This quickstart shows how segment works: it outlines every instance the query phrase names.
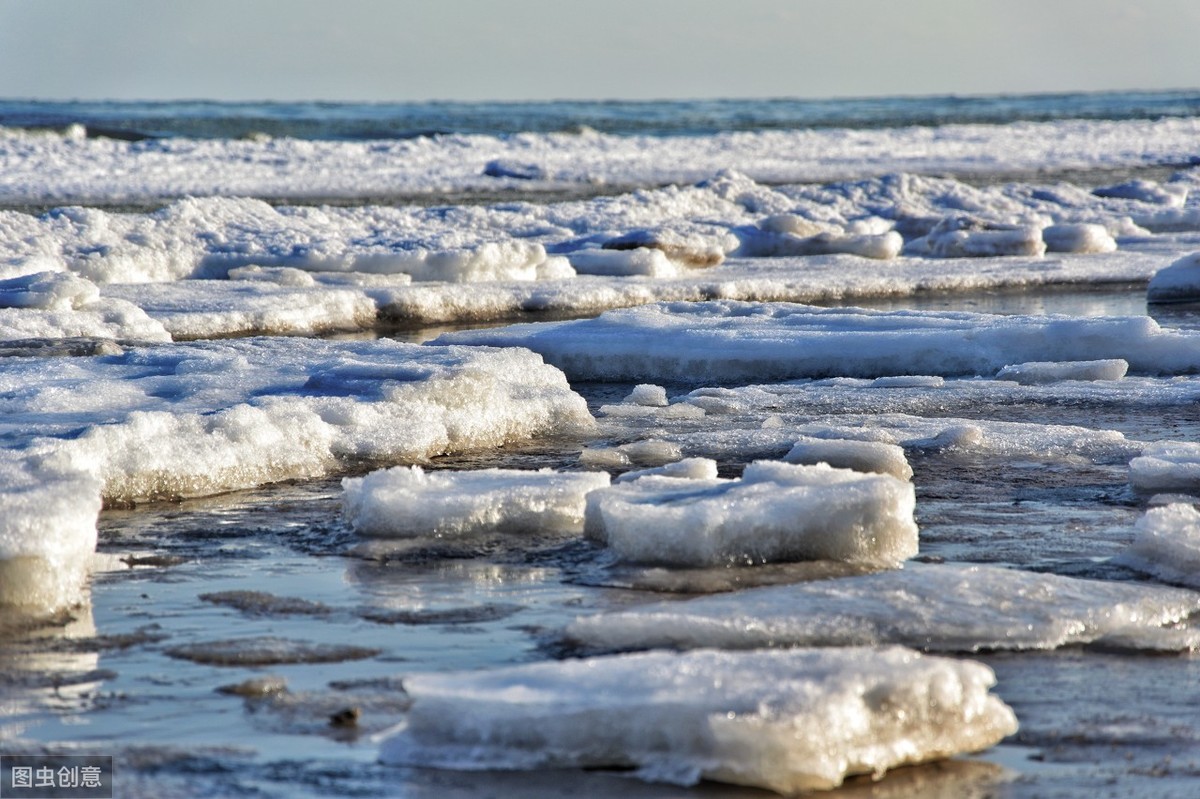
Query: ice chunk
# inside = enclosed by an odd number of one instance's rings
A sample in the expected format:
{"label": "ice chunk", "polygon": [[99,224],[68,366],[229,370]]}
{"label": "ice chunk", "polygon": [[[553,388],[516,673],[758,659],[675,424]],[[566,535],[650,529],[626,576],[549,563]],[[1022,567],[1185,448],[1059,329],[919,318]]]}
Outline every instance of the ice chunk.
{"label": "ice chunk", "polygon": [[662,407],[668,406],[668,400],[665,388],[650,384],[638,384],[622,402],[643,406]]}
{"label": "ice chunk", "polygon": [[563,375],[527,351],[426,348],[389,341],[337,342],[302,339],[250,339],[127,349],[122,355],[57,362],[51,370],[42,358],[0,359],[0,391],[8,424],[0,429],[0,448],[30,449],[56,468],[87,471],[103,481],[106,499],[128,501],[145,498],[204,495],[286,479],[323,475],[344,461],[419,462],[439,454],[490,448],[548,433],[571,434],[594,424],[582,398],[570,390]]}
{"label": "ice chunk", "polygon": [[79,603],[89,560],[95,548],[97,537],[97,520],[101,505],[101,481],[82,470],[57,468],[36,458],[0,449],[0,606],[16,606],[37,614]]}
{"label": "ice chunk", "polygon": [[1186,491],[1200,488],[1200,444],[1192,442],[1168,441],[1149,444],[1143,449],[1142,454],[1132,459],[1129,465],[1131,484],[1138,490],[1148,492]]}
{"label": "ice chunk", "polygon": [[1104,225],[1080,223],[1051,225],[1042,229],[1041,234],[1048,252],[1093,253],[1103,253],[1112,252],[1117,249],[1117,243]]}
{"label": "ice chunk", "polygon": [[879,774],[890,768],[985,749],[1018,729],[1013,711],[989,692],[995,676],[984,664],[921,655],[899,647],[735,653],[720,652],[652,653],[530,664],[487,671],[406,676],[403,684],[414,700],[407,721],[381,745],[380,759],[387,764],[466,770],[498,770],[615,767],[634,768],[641,779],[689,785],[703,779],[764,788],[783,793],[838,787],[848,775]]}
{"label": "ice chunk", "polygon": [[474,471],[426,471],[418,466],[401,466],[342,481],[345,517],[360,535],[378,537],[459,536],[495,531],[516,533],[579,532],[583,530],[585,498],[589,491],[610,485],[607,472],[560,473],[547,469],[532,471],[489,469]]}
{"label": "ice chunk", "polygon": [[1122,359],[1106,359],[1102,360],[1066,362],[1036,362],[1008,365],[999,370],[995,376],[997,380],[1008,380],[1023,385],[1039,385],[1068,380],[1083,381],[1114,381],[1124,379],[1129,367],[1128,362]]}
{"label": "ice chunk", "polygon": [[152,319],[135,305],[124,300],[101,297],[98,287],[89,280],[63,272],[41,272],[0,281],[0,340],[51,339],[84,337],[149,342],[171,341],[171,337],[160,323]]}
{"label": "ice chunk", "polygon": [[1137,536],[1130,547],[1112,559],[1112,562],[1150,574],[1165,582],[1184,585],[1200,589],[1200,515],[1192,504],[1177,503],[1149,509],[1136,523]]}
{"label": "ice chunk", "polygon": [[485,165],[483,174],[489,177],[510,178],[521,180],[544,180],[547,176],[545,170],[537,164],[524,163],[502,159],[494,159]]}
{"label": "ice chunk", "polygon": [[745,257],[771,257],[825,255],[842,253],[880,260],[892,259],[899,255],[904,245],[903,238],[893,230],[877,234],[841,234],[826,231],[807,236],[801,236],[785,232],[743,228],[739,231],[742,237],[742,244],[734,254]]}
{"label": "ice chunk", "polygon": [[[377,314],[375,303],[359,290],[275,285],[264,281],[187,280],[167,283],[108,285],[102,290],[106,297],[115,297],[139,307],[160,324],[177,340],[245,335],[312,335],[337,331],[360,330],[375,325]],[[291,283],[306,272],[282,267],[286,270],[281,278]]]}
{"label": "ice chunk", "polygon": [[528,347],[579,380],[675,380],[706,384],[840,376],[873,378],[902,375],[944,376],[993,374],[1005,365],[1029,361],[1083,361],[1124,359],[1132,371],[1159,374],[1200,370],[1200,332],[1164,330],[1146,316],[1091,318],[1056,316],[1007,316],[954,312],[877,311],[849,308],[823,308],[783,303],[712,302],[663,303],[605,313],[593,319],[445,333],[434,342]]}
{"label": "ice chunk", "polygon": [[674,277],[680,275],[680,268],[673,264],[661,249],[638,248],[625,250],[609,249],[582,250],[570,253],[567,257],[575,272],[581,274],[611,276],[624,276],[639,275],[651,277]]}
{"label": "ice chunk", "polygon": [[580,461],[585,465],[603,468],[620,468],[632,465],[651,466],[660,466],[680,460],[683,456],[679,445],[659,439],[648,439],[611,447],[589,447],[582,450]]}
{"label": "ice chunk", "polygon": [[700,233],[684,233],[671,228],[636,229],[605,242],[602,248],[612,250],[633,250],[643,248],[661,250],[672,263],[693,268],[705,268],[719,265],[724,261],[726,254],[737,246],[737,239],[730,234],[718,232],[708,235]]}
{"label": "ice chunk", "polygon": [[578,618],[565,629],[567,638],[593,652],[667,647],[681,649],[716,647],[731,649],[800,646],[842,646],[894,643],[940,652],[1047,649],[1102,641],[1111,636],[1151,651],[1200,648],[1200,630],[1172,628],[1200,609],[1200,594],[1191,591],[1134,583],[1087,580],[994,567],[950,564],[929,565],[909,562],[904,569],[783,586],[774,586],[679,602],[658,603],[623,611]]}
{"label": "ice chunk", "polygon": [[901,447],[886,442],[805,437],[797,442],[783,458],[786,462],[801,464],[825,463],[833,467],[858,471],[891,475],[902,480],[912,479],[913,472]]}
{"label": "ice chunk", "polygon": [[1182,257],[1155,273],[1149,283],[1147,290],[1147,301],[1154,303],[1186,302],[1200,301],[1200,251]]}
{"label": "ice chunk", "polygon": [[1035,226],[995,225],[964,217],[949,217],[938,223],[926,236],[907,245],[906,250],[914,254],[945,258],[1013,256],[1041,256],[1047,251],[1041,229]]}
{"label": "ice chunk", "polygon": [[626,483],[645,477],[656,475],[665,477],[698,480],[716,480],[718,473],[716,461],[706,458],[687,458],[682,460],[662,466],[626,472],[618,477],[615,482],[620,483]]}
{"label": "ice chunk", "polygon": [[587,499],[586,531],[589,536],[606,544],[624,561],[682,566],[693,566],[826,559],[894,566],[917,553],[917,528],[913,518],[915,495],[911,484],[887,475],[868,475],[822,465],[807,466],[773,462],[757,462],[747,466],[740,480],[704,480],[651,476],[592,492]]}
{"label": "ice chunk", "polygon": [[1146,203],[1164,205],[1172,207],[1182,207],[1187,198],[1188,191],[1186,186],[1171,183],[1165,184],[1150,180],[1134,179],[1118,184],[1094,189],[1092,193],[1099,197],[1128,199]]}

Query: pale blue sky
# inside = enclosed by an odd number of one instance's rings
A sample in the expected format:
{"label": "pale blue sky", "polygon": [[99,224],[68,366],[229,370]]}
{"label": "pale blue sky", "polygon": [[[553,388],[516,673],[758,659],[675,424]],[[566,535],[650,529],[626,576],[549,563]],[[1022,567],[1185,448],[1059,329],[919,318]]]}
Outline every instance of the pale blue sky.
{"label": "pale blue sky", "polygon": [[196,0],[0,0],[0,98],[84,99],[356,100],[769,97],[816,97],[1200,87],[1200,3],[1196,0],[691,0],[440,0],[420,3],[403,0]]}

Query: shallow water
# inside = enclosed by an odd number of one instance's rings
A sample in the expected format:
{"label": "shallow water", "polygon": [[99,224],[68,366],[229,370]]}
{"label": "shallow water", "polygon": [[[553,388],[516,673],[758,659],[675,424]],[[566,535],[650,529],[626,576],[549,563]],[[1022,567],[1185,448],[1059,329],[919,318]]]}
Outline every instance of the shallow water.
{"label": "shallow water", "polygon": [[[817,566],[676,572],[615,566],[599,546],[571,538],[495,536],[460,542],[431,541],[392,548],[364,547],[340,518],[340,486],[337,478],[102,513],[100,553],[108,566],[93,579],[89,604],[66,621],[6,636],[0,650],[6,668],[0,688],[5,738],[29,752],[47,746],[116,755],[120,796],[455,796],[492,795],[753,796],[757,792],[710,786],[689,790],[651,786],[606,773],[452,774],[379,766],[374,736],[400,720],[408,703],[400,679],[406,672],[497,666],[557,656],[555,631],[579,614],[711,591],[832,576]],[[1125,797],[1189,796],[1199,778],[1200,700],[1190,689],[1200,676],[1198,659],[1075,650],[986,655],[1000,677],[996,693],[1015,708],[1023,728],[1015,738],[979,757],[899,771],[878,782],[854,780],[835,796],[1091,796],[1117,790]],[[923,559],[987,562],[1067,575],[1129,580],[1139,576],[1104,561],[1127,544],[1147,499],[1130,490],[1124,463],[1001,459],[932,453],[913,456]],[[1191,408],[1008,407],[979,407],[978,417],[1111,427],[1142,438],[1169,427],[1171,438],[1194,439],[1200,432],[1200,414]],[[929,296],[884,307],[958,308],[1003,313],[1125,314],[1145,310],[1139,291]],[[576,466],[579,442],[545,442],[531,447],[446,459],[437,466]],[[579,385],[593,409],[622,397],[630,386]],[[1161,324],[1195,327],[1189,311],[1163,310]],[[736,473],[743,463],[725,462],[722,471]]]}

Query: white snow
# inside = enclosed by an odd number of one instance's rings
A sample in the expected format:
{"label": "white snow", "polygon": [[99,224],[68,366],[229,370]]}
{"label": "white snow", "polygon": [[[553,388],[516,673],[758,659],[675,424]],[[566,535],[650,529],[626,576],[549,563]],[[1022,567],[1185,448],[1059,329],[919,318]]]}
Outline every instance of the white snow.
{"label": "white snow", "polygon": [[680,649],[715,647],[730,649],[801,646],[844,646],[895,643],[938,652],[1046,649],[1111,640],[1137,649],[1174,651],[1200,649],[1200,630],[1173,627],[1200,609],[1200,594],[1191,591],[1133,583],[1079,579],[996,567],[952,564],[928,565],[910,562],[901,570],[749,590],[685,601],[657,603],[627,610],[577,618],[565,629],[567,638],[590,650],[606,651],[670,647]]}
{"label": "white snow", "polygon": [[1192,504],[1173,503],[1149,509],[1137,522],[1135,539],[1129,548],[1113,558],[1112,562],[1147,573],[1162,581],[1200,589],[1200,515]]}
{"label": "white snow", "polygon": [[609,474],[592,472],[564,473],[549,470],[527,471],[507,469],[488,469],[473,471],[427,471],[418,466],[403,466],[372,472],[361,478],[347,478],[342,481],[344,512],[348,522],[360,535],[376,537],[463,536],[493,531],[510,533],[583,532],[585,497],[590,490],[609,486]]}
{"label": "white snow", "polygon": [[807,464],[825,463],[833,467],[871,473],[888,474],[902,480],[912,479],[913,472],[901,447],[895,444],[873,441],[805,437],[797,441],[789,452],[782,459],[788,463]]}
{"label": "white snow", "polygon": [[1079,381],[1115,381],[1124,378],[1129,368],[1128,362],[1122,359],[1107,359],[1103,360],[1064,362],[1032,362],[1008,365],[999,370],[994,377],[998,380],[1008,380],[1023,385],[1039,385],[1068,380]]}
{"label": "white snow", "polygon": [[663,303],[605,313],[594,319],[446,333],[433,342],[528,347],[578,380],[671,380],[722,383],[833,376],[872,377],[899,375],[991,375],[1006,365],[1028,361],[1080,361],[1125,359],[1133,371],[1154,374],[1200,370],[1200,334],[1189,331],[1165,331],[1150,317],[1005,316],[959,312],[875,311],[851,308],[822,308],[782,303],[705,302],[701,303]]}
{"label": "white snow", "polygon": [[53,469],[88,472],[104,482],[104,497],[113,500],[202,495],[291,478],[324,475],[340,461],[363,459],[411,463],[444,453],[489,448],[541,435],[574,433],[593,424],[583,399],[570,390],[562,374],[528,352],[427,348],[388,341],[332,342],[304,339],[252,339],[127,349],[123,354],[94,358],[0,358],[0,447],[34,453]]}
{"label": "white snow", "polygon": [[867,475],[822,464],[810,466],[773,462],[756,462],[748,465],[740,479],[701,479],[651,475],[592,492],[587,498],[586,535],[608,545],[622,561],[693,566],[825,559],[894,566],[917,553],[917,528],[913,518],[915,495],[911,484],[887,475]]}
{"label": "white snow", "polygon": [[789,793],[837,787],[850,774],[881,774],[888,769],[985,749],[1018,729],[1012,710],[988,692],[996,678],[984,664],[921,655],[901,647],[740,653],[712,652],[638,654],[530,664],[475,672],[407,675],[403,683],[415,702],[404,724],[381,744],[380,760],[391,765],[477,770],[631,767],[642,780],[690,785],[704,779]]}

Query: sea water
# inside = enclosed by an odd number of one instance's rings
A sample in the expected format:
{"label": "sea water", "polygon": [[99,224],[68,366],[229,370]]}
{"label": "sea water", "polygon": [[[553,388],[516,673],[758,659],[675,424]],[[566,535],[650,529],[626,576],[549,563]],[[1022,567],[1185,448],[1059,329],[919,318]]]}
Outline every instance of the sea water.
{"label": "sea water", "polygon": [[[424,341],[452,328],[580,317],[657,300],[745,302],[749,317],[767,318],[771,300],[868,307],[844,327],[857,336],[890,313],[975,314],[970,325],[1001,330],[998,355],[1044,353],[1070,340],[1096,359],[1121,357],[1086,337],[1087,319],[1122,317],[1160,337],[1192,335],[1199,326],[1189,306],[1145,306],[1145,283],[1156,270],[1200,247],[1189,162],[1200,99],[1195,93],[861,100],[406,105],[0,102],[0,157],[12,166],[3,193],[4,349],[9,357],[0,442],[23,457],[81,450],[73,441],[140,430],[129,473],[191,441],[191,470],[205,475],[215,429],[247,468],[243,490],[192,499],[106,495],[96,554],[76,600],[43,615],[3,611],[0,751],[114,754],[119,796],[754,795],[747,789],[707,784],[688,789],[637,781],[619,771],[564,769],[484,773],[380,764],[380,740],[408,716],[405,675],[543,664],[587,653],[575,630],[595,619],[639,630],[638,614],[658,604],[731,603],[721,618],[749,613],[753,591],[804,591],[846,644],[858,629],[853,612],[822,610],[821,589],[870,584],[872,567],[835,561],[690,566],[625,561],[576,529],[475,530],[469,535],[361,537],[345,512],[343,480],[416,459],[428,470],[604,468],[615,475],[685,456],[711,458],[721,481],[738,478],[752,461],[784,460],[797,442],[862,440],[902,449],[912,473],[920,554],[899,579],[951,578],[967,599],[925,619],[899,642],[987,664],[1021,729],[985,753],[848,781],[837,796],[1191,796],[1200,777],[1199,673],[1188,599],[1118,562],[1152,504],[1193,501],[1186,457],[1171,462],[1184,482],[1176,497],[1152,497],[1132,483],[1128,462],[1158,442],[1192,443],[1200,434],[1191,369],[1136,364],[1122,380],[1061,380],[1050,367],[1024,367],[1050,382],[1024,386],[989,369],[941,374],[938,358],[917,360],[903,339],[886,343],[921,368],[841,374],[789,374],[787,383],[720,371],[629,375],[606,383],[567,368],[579,409],[553,381],[539,383],[565,419],[587,412],[597,426],[540,422],[506,436],[485,435],[465,403],[446,427],[485,443],[399,456],[382,445],[429,427],[368,416],[395,391],[442,419],[457,391],[493,410],[535,370],[523,359],[489,377],[486,361],[382,361],[377,336]],[[1043,230],[1047,222],[1103,225],[1118,247],[1113,253],[1010,253],[936,260],[923,251],[885,260],[801,252],[789,236],[872,236],[901,229],[906,246],[947,218],[967,214],[980,232]],[[617,240],[671,253],[676,274],[573,275],[570,256]],[[669,149],[738,167],[774,164],[750,179],[688,174]],[[250,436],[233,407],[280,420],[279,453]],[[914,610],[899,600],[871,605],[874,629],[912,629]],[[1031,161],[1013,143],[1056,132],[1068,150]],[[1107,594],[1089,585],[1130,593],[1121,629],[1105,628]],[[354,457],[324,449],[330,431],[366,431]],[[1049,314],[1057,327],[1029,352],[1011,344]],[[128,179],[82,172],[88,160],[148,170]],[[844,160],[827,168],[807,136],[842,142]],[[401,189],[370,182],[368,171],[392,163]],[[995,618],[1024,625],[1008,647],[996,635]],[[886,148],[924,142],[934,155],[909,159]],[[287,427],[311,448],[297,473]],[[566,169],[555,151],[591,159],[591,171]],[[173,414],[159,439],[144,431],[153,414]],[[330,343],[287,344],[293,334],[329,336]],[[354,166],[348,179],[321,172],[329,163]],[[448,370],[444,392],[429,382],[434,368]],[[717,252],[720,265],[678,265]],[[1034,601],[1052,589],[1064,604]]]}

